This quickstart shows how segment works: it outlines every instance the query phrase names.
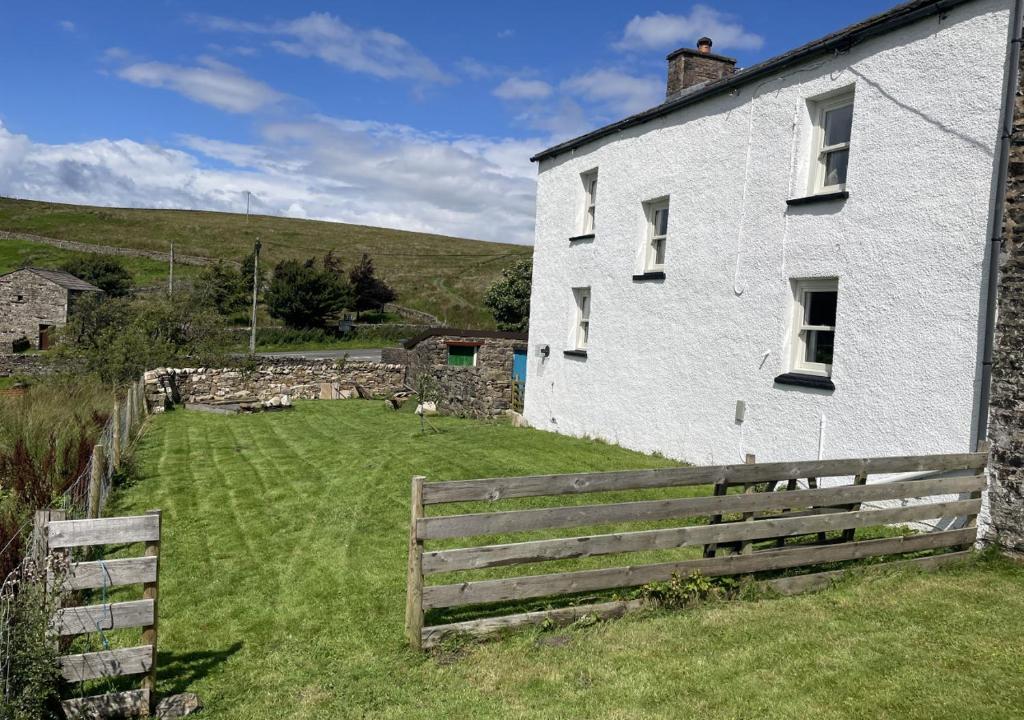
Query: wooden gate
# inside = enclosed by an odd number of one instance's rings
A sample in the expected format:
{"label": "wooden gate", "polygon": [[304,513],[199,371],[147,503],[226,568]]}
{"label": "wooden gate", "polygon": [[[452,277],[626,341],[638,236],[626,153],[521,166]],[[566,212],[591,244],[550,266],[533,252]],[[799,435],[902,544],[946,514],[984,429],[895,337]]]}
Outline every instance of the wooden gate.
{"label": "wooden gate", "polygon": [[[514,601],[640,586],[695,571],[709,577],[761,573],[940,549],[968,549],[976,540],[975,517],[979,510],[987,452],[960,454],[814,461],[488,479],[427,483],[423,477],[413,477],[406,620],[407,638],[415,648],[428,647],[453,634],[479,635],[506,628],[545,622],[570,622],[584,614],[613,617],[638,606],[638,601],[620,601],[424,627],[425,610]],[[481,580],[424,586],[424,576],[603,555],[687,547],[704,546],[704,557],[667,562]],[[710,496],[445,515],[426,516],[424,507],[443,504],[702,485],[714,486]],[[431,541],[621,523],[673,520],[695,517],[701,523],[665,528],[432,550],[424,546]],[[913,535],[854,541],[854,529],[935,519],[947,519],[944,530]],[[837,572],[829,572],[771,580],[778,591],[804,590],[832,579]],[[907,561],[927,567],[962,558],[964,551]],[[912,477],[869,483],[869,476],[915,473]],[[837,485],[818,487],[821,478],[842,478]],[[787,538],[801,541],[787,547]],[[841,532],[831,540],[824,534]]]}
{"label": "wooden gate", "polygon": [[140,690],[73,699],[64,701],[67,716],[89,716],[90,710],[117,709],[118,714],[148,716],[152,708],[157,666],[157,606],[161,528],[161,511],[155,510],[140,516],[77,520],[48,520],[44,529],[47,552],[67,552],[73,556],[75,548],[144,543],[143,555],[138,557],[70,562],[63,588],[71,593],[142,584],[142,600],[59,608],[50,626],[55,636],[61,638],[141,626],[141,643],[137,646],[62,656],[59,660],[62,675],[67,681],[75,683],[110,677],[142,675]]}

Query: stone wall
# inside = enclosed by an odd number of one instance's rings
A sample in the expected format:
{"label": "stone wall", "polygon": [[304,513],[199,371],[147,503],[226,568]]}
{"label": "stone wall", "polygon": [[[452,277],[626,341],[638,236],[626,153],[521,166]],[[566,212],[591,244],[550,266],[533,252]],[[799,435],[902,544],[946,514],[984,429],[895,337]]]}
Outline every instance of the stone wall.
{"label": "stone wall", "polygon": [[153,412],[160,412],[167,406],[181,402],[198,404],[267,403],[287,396],[289,402],[296,399],[338,399],[360,395],[364,397],[389,396],[402,390],[405,368],[401,365],[349,361],[342,366],[332,361],[275,358],[262,361],[257,367],[217,368],[159,368],[145,374],[147,399]]}
{"label": "stone wall", "polygon": [[[1003,221],[1003,240],[1000,257],[997,321],[993,360],[989,420],[989,436],[991,443],[989,470],[989,539],[1011,553],[1024,554],[1024,97],[1018,89]],[[1024,84],[1024,62],[1021,63],[1021,80]]]}
{"label": "stone wall", "polygon": [[[492,337],[487,335],[475,336],[461,333],[457,336],[439,335],[419,340],[415,346],[407,351],[406,383],[415,390],[425,375],[434,386],[438,409],[441,413],[472,417],[488,417],[502,414],[511,408],[511,391],[513,356],[514,348],[525,344],[525,337]],[[475,366],[448,366],[448,346],[450,342],[467,343],[479,343],[477,350],[477,362]]]}
{"label": "stone wall", "polygon": [[43,354],[12,354],[0,353],[0,377],[13,376],[36,376],[47,375],[54,371],[50,358]]}
{"label": "stone wall", "polygon": [[32,348],[38,348],[40,325],[58,326],[64,324],[67,314],[68,290],[28,270],[19,270],[0,277],[0,353],[12,352],[14,341],[27,337]]}

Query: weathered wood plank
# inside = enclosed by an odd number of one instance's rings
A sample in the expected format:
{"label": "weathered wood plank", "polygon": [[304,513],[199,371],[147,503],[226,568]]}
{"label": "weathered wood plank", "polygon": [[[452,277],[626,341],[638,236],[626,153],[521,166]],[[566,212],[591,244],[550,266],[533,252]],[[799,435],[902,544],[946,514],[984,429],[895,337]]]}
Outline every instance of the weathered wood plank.
{"label": "weathered wood plank", "polygon": [[69,590],[79,590],[121,586],[155,581],[157,572],[156,558],[139,557],[98,561],[73,563],[65,580],[65,588]]}
{"label": "weathered wood plank", "polygon": [[143,589],[143,598],[153,604],[153,612],[151,622],[144,625],[142,633],[142,642],[151,646],[151,660],[149,670],[141,682],[141,688],[155,694],[157,659],[158,619],[158,606],[160,541],[162,522],[162,511],[157,509],[147,511],[146,516],[155,520],[157,525],[157,531],[156,538],[147,540],[145,547],[145,556],[153,559],[157,564],[157,575],[153,581],[145,583]]}
{"label": "weathered wood plank", "polygon": [[802,566],[927,550],[973,543],[976,537],[976,528],[824,546],[797,547],[724,557],[539,575],[432,586],[423,588],[423,604],[425,609],[514,600],[643,585],[650,582],[668,580],[674,573],[687,574],[698,571],[707,576],[718,576],[778,570]]}
{"label": "weathered wood plank", "polygon": [[790,537],[819,532],[834,531],[945,517],[965,516],[978,511],[981,500],[972,499],[894,508],[873,509],[792,517],[766,518],[729,524],[707,525],[493,545],[425,552],[422,561],[423,574],[429,574],[629,552],[675,548],[687,546]]}
{"label": "weathered wood plank", "polygon": [[141,600],[96,605],[68,607],[58,610],[51,621],[51,629],[61,636],[74,635],[125,628],[146,626],[152,623],[154,615],[154,605],[152,600],[145,599]]}
{"label": "weathered wood plank", "polygon": [[[784,595],[793,595],[823,589],[854,569],[847,569],[807,574],[762,581],[758,585]],[[921,569],[935,569],[967,560],[974,554],[972,550],[961,551],[905,560],[894,561],[872,566],[867,569],[895,569],[903,567],[915,567]]]}
{"label": "weathered wood plank", "polygon": [[[425,649],[435,647],[448,637],[461,635],[483,637],[504,631],[549,623],[558,626],[568,625],[587,615],[592,615],[602,619],[613,619],[650,606],[646,601],[638,599],[578,606],[424,627],[422,633],[422,642]],[[757,586],[787,595],[823,589],[851,570],[838,570],[757,582]],[[870,570],[882,570],[906,567],[915,567],[923,569],[935,569],[964,561],[972,556],[972,550],[913,559],[889,562],[871,567]]]}
{"label": "weathered wood plank", "polygon": [[413,476],[411,483],[411,502],[410,509],[411,519],[408,546],[406,620],[406,637],[411,646],[416,649],[421,649],[421,635],[424,619],[422,600],[423,578],[422,561],[424,550],[423,541],[416,538],[416,523],[423,515],[423,491],[425,476]]}
{"label": "weathered wood plank", "polygon": [[152,665],[152,647],[147,645],[135,647],[65,656],[59,658],[60,669],[63,677],[70,682],[78,682],[105,677],[114,677],[147,673]]}
{"label": "weathered wood plank", "polygon": [[489,635],[503,631],[544,624],[559,626],[569,625],[586,616],[594,616],[603,620],[618,618],[629,612],[643,608],[646,603],[642,599],[641,600],[616,601],[533,612],[425,627],[422,631],[422,648],[427,649],[437,646],[445,639],[452,636],[467,635],[477,637]]}
{"label": "weathered wood plank", "polygon": [[98,718],[109,720],[136,718],[149,716],[150,702],[150,690],[141,689],[79,698],[74,698],[62,701],[62,706],[67,720],[94,720]]}
{"label": "weathered wood plank", "polygon": [[48,540],[50,548],[57,548],[155,541],[159,539],[159,518],[149,515],[138,516],[58,521],[48,523]]}
{"label": "weathered wood plank", "polygon": [[617,522],[649,521],[738,512],[748,512],[823,505],[835,505],[969,492],[982,489],[985,485],[984,476],[959,476],[940,478],[929,478],[859,486],[853,485],[778,493],[762,493],[560,507],[528,510],[480,513],[423,518],[416,521],[417,537],[424,540],[499,534],[534,530],[572,527]]}
{"label": "weathered wood plank", "polygon": [[983,453],[956,454],[765,463],[753,465],[742,464],[719,466],[670,468],[638,471],[622,471],[497,478],[427,483],[424,488],[424,504],[475,501],[493,501],[511,498],[699,485],[721,482],[732,484],[745,484],[793,478],[846,476],[928,471],[978,470],[985,467],[987,455]]}

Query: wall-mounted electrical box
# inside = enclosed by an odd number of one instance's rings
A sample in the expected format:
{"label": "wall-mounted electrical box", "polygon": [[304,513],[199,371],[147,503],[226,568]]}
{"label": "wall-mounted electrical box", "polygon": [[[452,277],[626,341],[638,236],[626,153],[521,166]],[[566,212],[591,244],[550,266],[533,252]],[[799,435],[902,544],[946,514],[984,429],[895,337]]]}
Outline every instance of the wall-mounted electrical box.
{"label": "wall-mounted electrical box", "polygon": [[735,410],[735,421],[738,423],[743,423],[745,416],[745,409],[746,411],[745,401],[741,400],[737,400]]}

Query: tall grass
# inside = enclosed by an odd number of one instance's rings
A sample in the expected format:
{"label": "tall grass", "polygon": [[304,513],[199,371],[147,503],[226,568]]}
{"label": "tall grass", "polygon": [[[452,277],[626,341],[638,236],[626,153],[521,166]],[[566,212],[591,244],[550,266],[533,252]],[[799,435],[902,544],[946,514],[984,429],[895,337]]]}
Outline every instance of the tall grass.
{"label": "tall grass", "polygon": [[113,402],[111,388],[78,375],[78,377],[55,377],[36,383],[24,395],[0,398],[0,548],[11,545],[0,557],[0,578],[4,577],[20,558],[25,538],[17,537],[19,528],[28,521],[35,510],[49,505],[86,467],[93,447],[98,440]]}

